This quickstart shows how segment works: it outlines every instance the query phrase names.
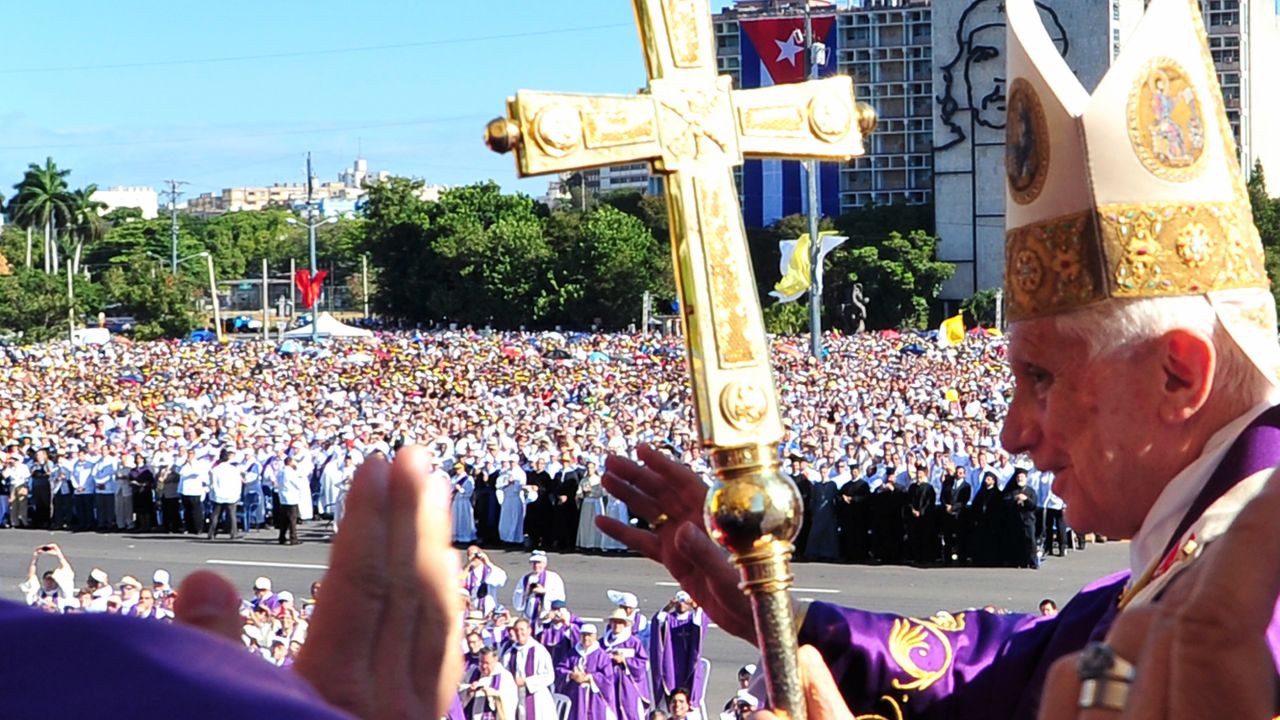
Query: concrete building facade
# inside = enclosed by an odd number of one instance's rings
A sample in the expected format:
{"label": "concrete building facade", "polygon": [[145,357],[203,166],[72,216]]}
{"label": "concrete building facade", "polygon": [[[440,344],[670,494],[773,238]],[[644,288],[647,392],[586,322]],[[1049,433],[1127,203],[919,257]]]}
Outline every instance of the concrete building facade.
{"label": "concrete building facade", "polygon": [[136,208],[141,210],[143,219],[153,219],[157,217],[159,204],[157,191],[153,187],[137,186],[115,186],[104,189],[99,189],[93,194],[91,199],[105,204],[106,208],[99,211],[104,215],[118,208]]}

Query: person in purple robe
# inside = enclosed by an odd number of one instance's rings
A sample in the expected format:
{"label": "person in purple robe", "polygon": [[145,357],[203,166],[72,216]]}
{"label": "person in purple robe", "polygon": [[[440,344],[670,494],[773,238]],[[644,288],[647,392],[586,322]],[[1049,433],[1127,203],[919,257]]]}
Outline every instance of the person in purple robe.
{"label": "person in purple robe", "polygon": [[703,645],[707,622],[706,615],[687,592],[680,590],[662,610],[656,613],[650,626],[651,630],[649,652],[651,660],[653,695],[658,708],[669,711],[667,700],[676,689],[688,690],[690,703],[696,708],[700,706],[705,685],[705,670],[701,662]]}
{"label": "person in purple robe", "polygon": [[598,641],[598,630],[594,624],[584,624],[580,630],[579,641],[575,643],[570,654],[562,658],[557,665],[557,692],[569,698],[571,703],[570,720],[611,720],[616,716],[615,679],[617,672],[614,662]]}
{"label": "person in purple robe", "polygon": [[548,651],[556,665],[565,656],[573,653],[573,648],[577,643],[582,621],[569,610],[564,599],[551,602],[551,608],[542,618],[535,632],[534,636]]}
{"label": "person in purple robe", "polygon": [[[834,694],[809,701],[888,718],[1031,720],[1040,711],[1048,670],[1057,660],[1107,638],[1116,616],[1160,604],[1171,582],[1194,564],[1261,488],[1280,458],[1280,362],[1275,303],[1263,266],[1264,255],[1233,160],[1238,155],[1229,132],[1215,136],[1223,180],[1181,184],[1175,194],[1151,173],[1122,171],[1111,159],[1133,157],[1125,112],[1101,109],[1142,78],[1126,76],[1155,58],[1121,58],[1091,102],[1048,39],[1035,0],[1006,0],[1009,87],[1044,88],[1038,97],[1052,97],[1055,122],[1043,142],[1061,146],[1046,180],[1052,202],[1010,201],[1005,291],[1009,341],[1006,354],[1015,383],[999,440],[1009,454],[1051,475],[1069,527],[1129,542],[1129,567],[1087,585],[1052,617],[967,610],[918,619],[817,602],[798,608],[798,643],[816,648],[834,678]],[[750,604],[736,587],[740,576],[702,526],[708,490],[700,476],[650,448],[639,449],[637,463],[611,456],[603,482],[650,530],[600,518],[602,531],[664,565],[721,628],[743,639],[756,640]],[[1208,117],[1225,127],[1225,111],[1202,57],[1209,50],[1196,4],[1178,0],[1153,0],[1125,47],[1166,52],[1204,84],[1198,94]],[[1234,247],[1167,264],[1194,233],[1208,247]],[[1280,666],[1280,610],[1265,632],[1274,664]],[[1212,215],[1233,207],[1231,221],[1201,226],[1186,218]],[[1122,705],[1133,684],[1121,679],[1106,702]],[[1084,118],[1064,109],[1059,98],[1079,98]],[[1164,212],[1147,233],[1129,223]],[[1097,695],[1085,698],[1086,710],[1103,708]],[[1069,167],[1080,168],[1085,177],[1068,179]],[[1172,48],[1169,37],[1188,39]]]}
{"label": "person in purple robe", "polygon": [[643,720],[652,702],[648,670],[648,654],[644,643],[638,638],[631,634],[632,619],[623,609],[616,609],[608,619],[610,630],[604,642],[604,648],[614,666],[614,712],[617,720]]}

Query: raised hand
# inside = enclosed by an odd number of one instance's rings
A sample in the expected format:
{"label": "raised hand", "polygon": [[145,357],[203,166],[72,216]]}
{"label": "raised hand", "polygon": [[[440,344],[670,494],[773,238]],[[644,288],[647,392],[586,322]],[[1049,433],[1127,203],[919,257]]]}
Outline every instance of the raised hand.
{"label": "raised hand", "polygon": [[392,465],[379,458],[368,459],[357,473],[347,501],[342,531],[335,538],[331,561],[303,651],[294,667],[331,703],[361,718],[443,717],[461,678],[458,617],[461,607],[455,583],[459,572],[457,555],[451,547],[450,482],[431,478],[428,450],[420,447],[400,449]]}
{"label": "raised hand", "polygon": [[642,445],[637,450],[643,466],[618,456],[608,457],[603,483],[609,492],[624,502],[632,513],[657,526],[650,530],[642,530],[605,516],[597,517],[596,522],[599,529],[635,551],[662,564],[722,629],[751,643],[756,643],[753,617],[749,601],[738,587],[739,577],[726,552],[706,534],[703,511],[707,489],[702,480],[687,467],[650,446]]}
{"label": "raised hand", "polygon": [[1103,720],[1137,718],[1186,719],[1210,717],[1271,718],[1275,715],[1276,687],[1275,667],[1267,637],[1280,593],[1280,523],[1280,474],[1273,475],[1265,488],[1236,518],[1228,531],[1208,546],[1191,568],[1183,572],[1157,603],[1121,612],[1106,639],[1116,655],[1135,664],[1137,674],[1122,713],[1104,709],[1080,710],[1077,706],[1081,683],[1077,671],[1078,653],[1057,660],[1049,672],[1040,714],[1041,720]]}

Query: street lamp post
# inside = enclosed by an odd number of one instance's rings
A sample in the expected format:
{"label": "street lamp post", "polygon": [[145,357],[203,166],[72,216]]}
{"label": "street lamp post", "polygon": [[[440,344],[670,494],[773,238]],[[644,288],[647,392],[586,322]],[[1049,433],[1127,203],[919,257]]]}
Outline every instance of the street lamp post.
{"label": "street lamp post", "polygon": [[[313,281],[318,270],[316,243],[316,230],[320,225],[336,223],[336,218],[323,218],[316,220],[314,214],[313,190],[311,160],[311,156],[308,152],[307,159],[307,194],[306,207],[307,211],[306,222],[308,233],[310,272],[310,277]],[[311,339],[315,343],[318,339],[318,297],[317,301],[310,310],[312,318]],[[285,221],[290,224],[297,224],[297,219],[289,218]]]}
{"label": "street lamp post", "polygon": [[207,251],[202,251],[177,260],[175,264],[180,265],[188,260],[201,257],[205,257],[215,326],[215,335],[217,340],[220,344],[224,338],[220,310],[220,305],[216,288],[216,278],[211,254]]}

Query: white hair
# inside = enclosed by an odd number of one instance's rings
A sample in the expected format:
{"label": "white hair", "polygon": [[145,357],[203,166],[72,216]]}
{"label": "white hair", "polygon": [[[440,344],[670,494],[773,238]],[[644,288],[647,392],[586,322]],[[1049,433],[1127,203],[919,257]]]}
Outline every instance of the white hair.
{"label": "white hair", "polygon": [[1186,330],[1199,333],[1211,338],[1217,358],[1213,388],[1226,401],[1247,408],[1264,400],[1271,390],[1271,384],[1222,324],[1214,308],[1203,295],[1156,298],[1111,299],[1054,317],[1057,332],[1083,344],[1090,359],[1132,352],[1139,343],[1159,337],[1173,330]]}

